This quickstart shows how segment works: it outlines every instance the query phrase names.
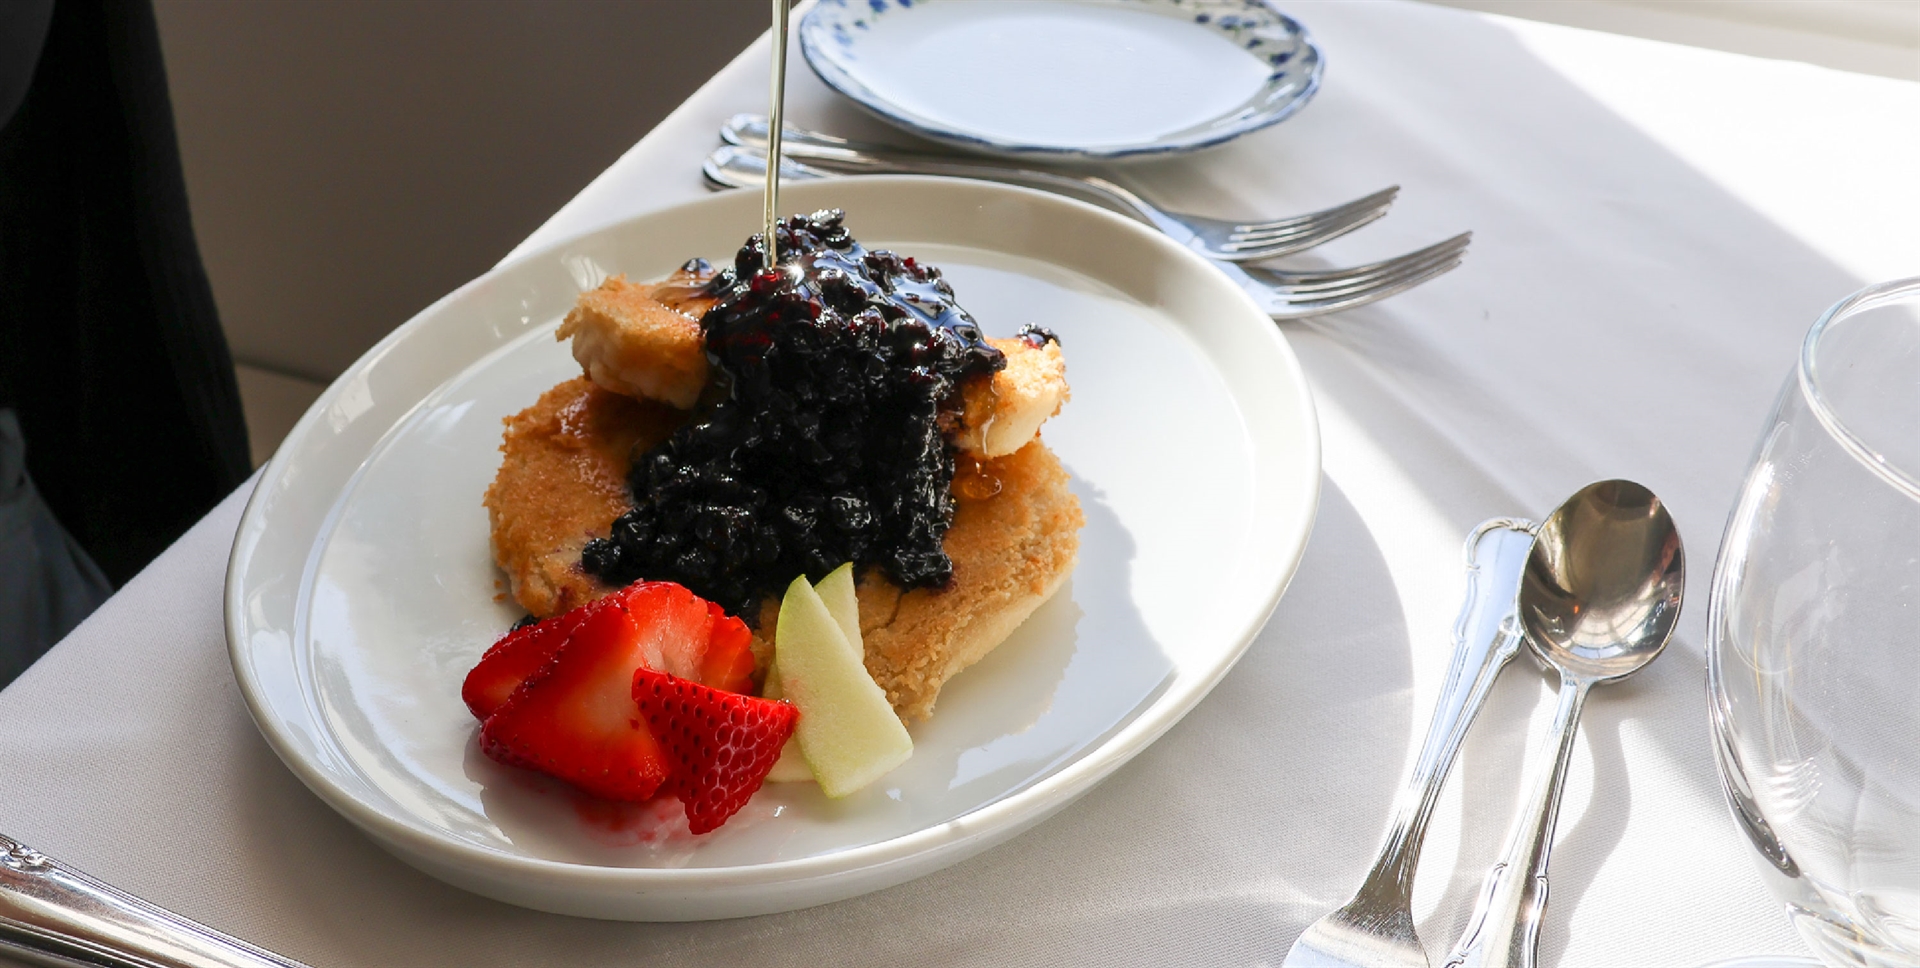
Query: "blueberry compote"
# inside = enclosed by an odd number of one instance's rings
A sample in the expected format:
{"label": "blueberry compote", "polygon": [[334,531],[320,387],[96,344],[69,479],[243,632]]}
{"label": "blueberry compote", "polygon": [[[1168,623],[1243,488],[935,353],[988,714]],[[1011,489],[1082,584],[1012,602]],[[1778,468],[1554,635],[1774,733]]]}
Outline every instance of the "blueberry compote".
{"label": "blueberry compote", "polygon": [[952,519],[954,458],[942,432],[958,418],[960,381],[1005,367],[1004,355],[986,343],[937,270],[886,251],[867,251],[845,230],[842,211],[832,210],[787,219],[775,229],[783,264],[766,272],[762,236],[755,234],[708,287],[718,301],[700,320],[715,378],[698,414],[664,443],[635,458],[629,481],[635,508],[615,521],[610,537],[586,545],[583,567],[612,585],[642,578],[677,581],[752,622],[760,596],[804,574],[816,580],[843,562],[879,567],[901,588],[943,586],[953,573],[941,541]]}

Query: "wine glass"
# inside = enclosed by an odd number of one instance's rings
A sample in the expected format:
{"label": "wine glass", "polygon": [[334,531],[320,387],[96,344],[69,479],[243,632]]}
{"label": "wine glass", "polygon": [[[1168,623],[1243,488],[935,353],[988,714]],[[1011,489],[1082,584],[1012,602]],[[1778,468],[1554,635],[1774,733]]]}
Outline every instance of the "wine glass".
{"label": "wine glass", "polygon": [[1805,941],[1830,965],[1920,964],[1920,277],[1865,288],[1830,308],[1812,327],[1761,438],[1724,536],[1713,580],[1709,619],[1709,683],[1717,760],[1736,822],[1759,851],[1767,877]]}

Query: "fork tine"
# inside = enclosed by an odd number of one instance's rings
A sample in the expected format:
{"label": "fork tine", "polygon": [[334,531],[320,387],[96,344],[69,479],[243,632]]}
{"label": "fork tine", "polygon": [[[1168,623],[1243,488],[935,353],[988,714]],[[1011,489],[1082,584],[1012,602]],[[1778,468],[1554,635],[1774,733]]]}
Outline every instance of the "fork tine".
{"label": "fork tine", "polygon": [[1399,279],[1391,284],[1330,300],[1302,302],[1271,314],[1276,320],[1306,318],[1354,308],[1387,298],[1426,282],[1459,266],[1464,256],[1457,255],[1424,271]]}
{"label": "fork tine", "polygon": [[1280,285],[1275,287],[1284,297],[1295,299],[1328,299],[1393,283],[1397,279],[1423,271],[1436,264],[1461,257],[1464,250],[1451,249],[1433,252],[1414,253],[1402,258],[1379,264],[1345,278],[1324,280],[1302,285]]}
{"label": "fork tine", "polygon": [[1319,220],[1337,218],[1357,212],[1379,208],[1383,209],[1391,204],[1400,189],[1396,184],[1373,194],[1322,211],[1268,221],[1237,224],[1233,228],[1231,237],[1236,238],[1242,234],[1255,234]]}
{"label": "fork tine", "polygon": [[1306,291],[1281,291],[1276,294],[1284,306],[1297,306],[1331,304],[1395,286],[1405,279],[1417,277],[1447,263],[1459,261],[1459,256],[1455,255],[1431,261],[1426,261],[1405,267],[1400,271],[1370,279],[1365,282],[1343,287]]}
{"label": "fork tine", "polygon": [[1341,220],[1330,220],[1255,239],[1226,242],[1217,247],[1223,252],[1232,254],[1236,260],[1252,261],[1292,254],[1327,242],[1363,227],[1384,216],[1388,210],[1385,206],[1347,216]]}
{"label": "fork tine", "polygon": [[1223,250],[1229,250],[1236,246],[1257,246],[1267,244],[1282,238],[1325,231],[1343,225],[1357,227],[1387,214],[1391,205],[1377,205],[1330,212],[1317,213],[1311,217],[1288,221],[1263,228],[1256,232],[1235,232],[1224,237],[1219,244]]}
{"label": "fork tine", "polygon": [[1443,253],[1464,251],[1470,243],[1473,233],[1467,232],[1436,244],[1392,258],[1358,266],[1332,270],[1293,271],[1253,266],[1244,267],[1259,277],[1277,286],[1288,287],[1305,287],[1323,284],[1339,284],[1380,271],[1391,271],[1410,262]]}
{"label": "fork tine", "polygon": [[1373,218],[1385,213],[1390,209],[1391,204],[1373,204],[1369,205],[1349,205],[1293,218],[1279,220],[1250,229],[1237,229],[1228,235],[1229,241],[1259,241],[1273,236],[1309,230],[1316,226],[1358,218]]}

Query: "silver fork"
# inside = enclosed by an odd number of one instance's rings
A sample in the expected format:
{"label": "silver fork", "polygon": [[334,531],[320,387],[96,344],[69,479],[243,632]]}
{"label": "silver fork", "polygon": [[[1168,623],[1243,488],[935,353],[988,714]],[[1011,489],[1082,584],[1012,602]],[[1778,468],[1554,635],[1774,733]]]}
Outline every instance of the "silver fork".
{"label": "silver fork", "polygon": [[[1289,271],[1260,266],[1237,266],[1215,262],[1230,275],[1244,274],[1248,280],[1238,280],[1274,319],[1299,319],[1354,308],[1395,295],[1460,266],[1473,234],[1466,232],[1439,243],[1400,256],[1350,268],[1314,271]],[[1248,287],[1249,280],[1260,287],[1259,291]]]}
{"label": "silver fork", "polygon": [[1502,669],[1519,650],[1523,635],[1514,614],[1515,600],[1534,540],[1531,521],[1495,518],[1477,527],[1466,542],[1467,596],[1453,631],[1454,649],[1443,690],[1419,755],[1396,800],[1393,820],[1375,863],[1351,901],[1307,927],[1288,951],[1281,968],[1429,968],[1430,962],[1415,930],[1411,910],[1412,880],[1427,824],[1447,773],[1473,719]]}
{"label": "silver fork", "polygon": [[[787,158],[813,162],[825,169],[856,173],[901,173],[906,167],[917,173],[1007,181],[1064,193],[1145,221],[1211,259],[1248,263],[1307,250],[1357,229],[1385,215],[1399,191],[1398,185],[1319,212],[1266,221],[1238,222],[1173,211],[1153,205],[1125,187],[1099,176],[1020,168],[1002,164],[961,160],[947,156],[856,141],[788,126],[783,129],[781,152]],[[767,119],[762,115],[736,114],[720,130],[721,139],[729,144],[765,152],[770,136]]]}
{"label": "silver fork", "polygon": [[[1245,265],[1214,259],[1211,263],[1248,293],[1267,314],[1277,320],[1300,319],[1358,307],[1394,295],[1458,267],[1472,236],[1468,232],[1429,247],[1386,260],[1349,268],[1301,272]],[[705,177],[715,188],[757,188],[764,182],[766,155],[753,149],[727,145],[713,151],[702,166]],[[832,173],[788,159],[782,161],[781,178],[788,181],[835,177]],[[902,167],[893,173],[924,174],[941,173]]]}

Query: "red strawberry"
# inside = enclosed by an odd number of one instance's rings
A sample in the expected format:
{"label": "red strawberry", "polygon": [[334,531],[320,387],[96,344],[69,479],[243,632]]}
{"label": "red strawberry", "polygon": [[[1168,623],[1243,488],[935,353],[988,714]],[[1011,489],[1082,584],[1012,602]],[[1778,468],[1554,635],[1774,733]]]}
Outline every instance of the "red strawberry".
{"label": "red strawberry", "polygon": [[614,594],[639,621],[636,627],[639,633],[635,643],[644,667],[686,678],[699,678],[711,635],[714,617],[708,603],[683,586],[668,582],[638,581]]}
{"label": "red strawberry", "polygon": [[619,592],[522,628],[512,630],[491,646],[465,680],[461,696],[475,716],[483,722],[505,704],[519,685],[548,662],[592,609],[617,605],[655,614],[664,604],[673,614],[648,647],[648,663],[659,662],[668,670],[722,690],[748,692],[755,664],[751,650],[751,633],[741,620],[727,615],[717,604],[705,603],[708,629],[704,643],[698,630],[699,614],[686,605],[692,593],[675,584],[640,582]]}
{"label": "red strawberry", "polygon": [[633,699],[672,764],[671,777],[659,792],[675,794],[683,801],[691,832],[698,835],[719,827],[748,801],[772,768],[797,723],[798,711],[790,704],[720,690],[651,670],[637,670],[631,685]]}
{"label": "red strawberry", "polygon": [[636,669],[657,670],[739,691],[750,687],[753,665],[750,634],[743,624],[678,584],[639,581],[618,592],[507,637],[493,647],[469,677],[463,696],[477,716],[483,716],[482,749],[497,760],[546,772],[595,795],[618,800],[643,800],[653,795],[670,771],[650,733],[640,722],[630,691]]}
{"label": "red strawberry", "polygon": [[683,586],[674,583],[640,581],[620,591],[619,596],[633,614],[663,616],[643,645],[647,659],[645,667],[726,691],[743,692],[750,690],[754,661],[750,648],[751,633],[741,620],[728,616],[719,605],[700,599]]}
{"label": "red strawberry", "polygon": [[600,600],[508,633],[496,642],[467,676],[462,689],[462,697],[472,713],[483,722],[508,701],[517,687],[528,677],[544,667],[576,627],[583,622],[592,609],[605,606],[609,599]]}
{"label": "red strawberry", "polygon": [[615,606],[592,609],[543,668],[529,677],[483,725],[480,744],[487,755],[502,762],[532,768],[569,782],[593,795],[616,800],[643,800],[651,797],[667,777],[671,766],[640,717],[631,695],[632,676],[644,663],[643,647],[649,622],[637,622],[627,608]]}
{"label": "red strawberry", "polygon": [[727,615],[718,604],[707,603],[713,622],[706,654],[702,662],[699,681],[712,688],[742,693],[751,691],[755,660],[751,650],[752,633],[740,619]]}

